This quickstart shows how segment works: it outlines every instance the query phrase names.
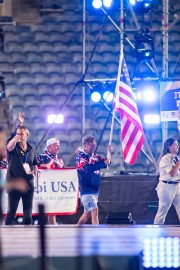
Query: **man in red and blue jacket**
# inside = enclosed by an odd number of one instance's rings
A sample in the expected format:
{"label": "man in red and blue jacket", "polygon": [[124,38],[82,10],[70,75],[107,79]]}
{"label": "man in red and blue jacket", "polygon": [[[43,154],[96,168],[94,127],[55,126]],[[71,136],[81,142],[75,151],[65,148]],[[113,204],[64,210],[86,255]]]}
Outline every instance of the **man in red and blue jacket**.
{"label": "man in red and blue jacket", "polygon": [[95,153],[96,147],[96,141],[94,137],[88,135],[83,137],[82,144],[83,148],[79,150],[76,159],[76,166],[78,174],[79,188],[80,189],[81,201],[84,207],[84,211],[83,215],[79,218],[78,224],[85,224],[90,217],[92,224],[99,224],[98,213],[98,206],[97,206],[100,184],[100,169],[105,168],[111,163],[111,146],[108,146],[107,151],[107,156],[105,159]]}

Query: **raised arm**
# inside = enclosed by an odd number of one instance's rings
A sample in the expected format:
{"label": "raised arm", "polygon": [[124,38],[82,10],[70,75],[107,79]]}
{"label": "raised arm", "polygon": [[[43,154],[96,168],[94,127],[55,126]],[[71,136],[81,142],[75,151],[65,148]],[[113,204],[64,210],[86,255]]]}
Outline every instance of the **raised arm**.
{"label": "raised arm", "polygon": [[20,136],[16,135],[11,139],[10,139],[7,145],[7,150],[10,152],[15,148],[16,144],[16,143],[20,141]]}

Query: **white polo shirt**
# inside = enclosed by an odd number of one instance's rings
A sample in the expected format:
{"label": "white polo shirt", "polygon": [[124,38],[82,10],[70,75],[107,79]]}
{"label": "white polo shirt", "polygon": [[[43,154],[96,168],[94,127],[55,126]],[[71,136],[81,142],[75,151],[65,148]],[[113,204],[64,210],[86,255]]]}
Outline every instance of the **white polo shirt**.
{"label": "white polo shirt", "polygon": [[160,175],[159,180],[164,181],[162,180],[169,181],[175,181],[180,180],[180,171],[178,170],[176,174],[173,177],[169,175],[169,173],[172,169],[172,167],[176,164],[178,160],[178,156],[177,156],[169,153],[165,155],[161,158],[161,160],[159,164],[159,171]]}

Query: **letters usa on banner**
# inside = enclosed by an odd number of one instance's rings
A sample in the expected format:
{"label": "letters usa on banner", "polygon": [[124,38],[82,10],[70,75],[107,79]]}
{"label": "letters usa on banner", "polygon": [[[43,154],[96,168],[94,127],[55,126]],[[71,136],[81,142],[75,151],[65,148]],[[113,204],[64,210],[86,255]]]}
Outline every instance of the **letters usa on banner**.
{"label": "letters usa on banner", "polygon": [[[38,204],[40,203],[45,205],[45,212],[60,215],[69,215],[73,214],[77,212],[78,202],[78,186],[77,169],[61,169],[59,170],[40,170],[39,184],[37,190],[36,184],[36,180],[34,181],[35,185],[35,190],[33,202],[33,215],[38,214]],[[8,206],[7,199],[7,193],[3,191],[3,200],[2,198],[3,206],[3,213],[6,214]],[[17,212],[17,215],[21,215],[23,213],[22,208],[22,202],[20,201]],[[4,168],[2,171],[2,180],[5,181],[6,171]]]}

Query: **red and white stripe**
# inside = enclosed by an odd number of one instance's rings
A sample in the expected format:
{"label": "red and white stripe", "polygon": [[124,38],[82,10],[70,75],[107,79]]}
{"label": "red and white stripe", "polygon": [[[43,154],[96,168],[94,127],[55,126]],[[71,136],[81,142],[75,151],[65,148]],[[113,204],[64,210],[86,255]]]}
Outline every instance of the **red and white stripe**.
{"label": "red and white stripe", "polygon": [[115,109],[120,112],[121,120],[121,127],[122,147],[123,151],[124,161],[129,164],[134,164],[138,155],[139,152],[144,142],[144,134],[142,126],[137,107],[132,89],[130,85],[130,81],[129,80],[128,84],[121,81],[122,56],[120,59],[119,69],[116,87],[115,104]]}

